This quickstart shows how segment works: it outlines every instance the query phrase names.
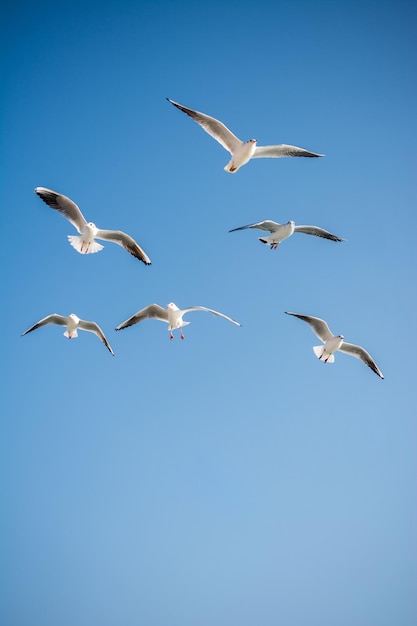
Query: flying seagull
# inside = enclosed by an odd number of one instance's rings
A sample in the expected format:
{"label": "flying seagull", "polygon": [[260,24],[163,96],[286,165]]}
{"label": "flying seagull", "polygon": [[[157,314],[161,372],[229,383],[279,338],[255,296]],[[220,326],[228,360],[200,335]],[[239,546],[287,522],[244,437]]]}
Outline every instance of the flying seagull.
{"label": "flying seagull", "polygon": [[156,304],[151,304],[140,310],[134,315],[118,326],[115,330],[120,330],[128,327],[147,319],[156,319],[168,323],[168,329],[170,332],[170,339],[174,338],[172,331],[175,329],[180,329],[180,333],[181,339],[184,339],[182,328],[190,323],[182,319],[186,313],[194,311],[204,311],[223,318],[240,327],[240,323],[225,315],[214,310],[200,306],[189,307],[184,309],[180,309],[172,302],[168,304],[166,309]]}
{"label": "flying seagull", "polygon": [[242,166],[246,164],[251,158],[259,158],[268,157],[277,158],[289,156],[302,157],[321,157],[325,155],[316,153],[294,146],[285,144],[264,146],[257,146],[257,140],[253,139],[243,142],[234,135],[223,123],[216,119],[207,115],[184,106],[168,98],[169,102],[189,116],[199,124],[204,130],[221,144],[232,156],[231,160],[223,169],[228,172],[234,173]]}
{"label": "flying seagull", "polygon": [[323,342],[324,346],[314,346],[313,350],[317,357],[325,362],[334,363],[334,353],[338,350],[360,359],[378,375],[383,379],[384,377],[382,373],[368,352],[360,346],[344,342],[344,336],[340,335],[334,336],[331,332],[326,322],[320,318],[288,312],[285,313],[292,315],[304,321],[310,325],[313,331],[319,339]]}
{"label": "flying seagull", "polygon": [[57,314],[52,314],[42,319],[33,326],[21,334],[23,336],[43,326],[50,324],[54,324],[60,326],[65,326],[66,330],[63,334],[70,339],[78,337],[77,329],[92,332],[101,340],[114,357],[114,353],[103,332],[96,322],[79,319],[79,317],[72,313],[68,316],[64,316]]}
{"label": "flying seagull", "polygon": [[77,205],[69,198],[59,193],[44,187],[36,187],[34,191],[48,206],[60,212],[63,216],[67,218],[80,234],[80,236],[69,235],[68,239],[72,247],[82,254],[96,253],[103,249],[103,246],[95,241],[95,238],[111,241],[123,247],[132,255],[147,265],[151,264],[150,259],[136,241],[128,235],[120,231],[108,230],[104,230],[97,228],[95,224],[91,222],[87,222]]}
{"label": "flying seagull", "polygon": [[294,232],[298,232],[323,238],[338,242],[344,241],[343,239],[338,237],[323,229],[316,226],[305,226],[307,225],[296,226],[294,221],[289,221],[285,224],[281,224],[270,220],[266,220],[260,222],[232,229],[228,232],[233,232],[246,229],[253,228],[265,231],[270,232],[272,236],[259,237],[259,241],[270,246],[271,249],[277,249],[280,243],[291,236]]}

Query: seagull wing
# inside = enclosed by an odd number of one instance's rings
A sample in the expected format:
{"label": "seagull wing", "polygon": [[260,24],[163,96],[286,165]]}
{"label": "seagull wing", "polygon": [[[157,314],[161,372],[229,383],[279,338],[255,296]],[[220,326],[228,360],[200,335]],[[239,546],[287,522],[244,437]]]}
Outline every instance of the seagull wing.
{"label": "seagull wing", "polygon": [[340,351],[351,355],[361,360],[369,367],[380,377],[383,379],[384,377],[382,373],[370,355],[365,349],[360,346],[353,344],[343,342],[339,350]]}
{"label": "seagull wing", "polygon": [[196,306],[194,307],[190,307],[185,309],[181,309],[182,316],[183,315],[192,311],[203,311],[208,312],[214,315],[219,316],[226,319],[227,320],[238,326],[242,326],[241,324],[230,317],[223,314],[214,310],[204,307],[200,306]]}
{"label": "seagull wing", "polygon": [[145,307],[124,322],[117,326],[115,330],[120,330],[126,328],[142,321],[146,319],[151,319],[153,318],[168,323],[168,311],[160,306],[156,304],[152,304]]}
{"label": "seagull wing", "polygon": [[231,154],[243,143],[223,124],[223,123],[216,119],[200,112],[190,109],[168,98],[167,99],[169,102],[189,116],[195,121],[210,135],[215,139]]}
{"label": "seagull wing", "polygon": [[300,225],[302,226],[295,226],[294,232],[300,232],[305,234],[312,235],[323,238],[338,242],[344,241],[342,238],[338,237],[323,229],[316,226]]}
{"label": "seagull wing", "polygon": [[113,356],[115,355],[102,330],[97,323],[90,321],[80,320],[77,328],[87,331],[93,332],[104,344]]}
{"label": "seagull wing", "polygon": [[254,154],[253,153],[252,158],[259,158],[270,157],[274,158],[287,157],[321,157],[326,155],[316,153],[294,146],[283,144],[278,145],[262,146],[256,146]]}
{"label": "seagull wing", "polygon": [[58,211],[71,222],[73,226],[77,229],[80,234],[82,233],[87,222],[77,205],[69,198],[52,190],[41,187],[36,187],[34,191],[48,206]]}
{"label": "seagull wing", "polygon": [[99,239],[111,241],[125,248],[132,255],[147,265],[151,265],[151,261],[144,251],[136,242],[133,238],[121,231],[105,230],[99,229],[96,234],[95,237]]}
{"label": "seagull wing", "polygon": [[228,232],[234,232],[240,230],[251,228],[255,228],[258,229],[272,233],[276,231],[281,225],[280,224],[273,221],[270,221],[267,220],[260,222],[240,227],[231,230]]}
{"label": "seagull wing", "polygon": [[68,322],[68,317],[56,314],[52,314],[42,319],[30,328],[23,333],[22,332],[22,336],[23,336],[45,325],[49,324],[53,324],[61,326],[67,326]]}
{"label": "seagull wing", "polygon": [[315,317],[298,314],[290,312],[285,312],[288,314],[296,317],[304,321],[310,325],[313,331],[319,339],[325,343],[327,341],[333,337],[333,336],[327,324],[324,320]]}

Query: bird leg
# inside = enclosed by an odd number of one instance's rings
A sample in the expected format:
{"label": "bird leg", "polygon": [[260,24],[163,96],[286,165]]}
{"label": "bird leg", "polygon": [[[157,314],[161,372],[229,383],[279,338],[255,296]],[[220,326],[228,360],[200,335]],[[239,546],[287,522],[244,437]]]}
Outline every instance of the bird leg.
{"label": "bird leg", "polygon": [[171,330],[170,333],[170,340],[173,340],[174,338],[174,336]]}
{"label": "bird leg", "polygon": [[183,341],[185,338],[185,337],[181,329],[180,334],[180,336]]}
{"label": "bird leg", "polygon": [[271,250],[276,250],[278,247],[279,243],[272,243],[270,247]]}

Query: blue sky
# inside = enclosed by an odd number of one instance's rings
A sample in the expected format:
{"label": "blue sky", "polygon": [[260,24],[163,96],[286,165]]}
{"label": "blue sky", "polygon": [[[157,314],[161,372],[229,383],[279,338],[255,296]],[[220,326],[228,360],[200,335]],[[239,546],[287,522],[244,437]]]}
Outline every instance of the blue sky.
{"label": "blue sky", "polygon": [[[416,622],[416,406],[414,385],[416,246],[415,6],[410,2],[122,2],[10,2],[3,8],[1,170],[3,310],[1,458],[2,474],[2,623],[11,626],[94,625],[201,626],[259,625],[314,626],[410,626]],[[46,186],[72,197],[88,219],[102,227],[120,229],[135,237],[153,260],[148,268],[110,242],[99,255],[78,255],[65,240],[73,227],[32,193],[35,186]],[[327,154],[325,159],[256,159],[232,176],[223,171],[229,155],[191,120],[169,104],[166,97],[221,119],[240,139],[256,138],[260,144],[289,143]],[[285,310],[326,318],[332,331],[368,349],[386,376],[382,381],[358,360],[339,353],[333,366],[318,362],[311,348],[318,341],[306,324],[283,314]],[[152,320],[117,333],[113,328],[145,305],[173,301],[181,307],[203,304],[240,320],[242,329],[202,312],[190,315],[185,340],[170,341],[165,325]],[[318,225],[348,240],[340,244],[297,234],[273,252],[257,241],[257,231],[227,233],[231,228],[265,219]],[[52,312],[98,321],[114,349],[114,359],[90,332],[69,343],[59,327],[45,327],[22,338],[20,333]]]}

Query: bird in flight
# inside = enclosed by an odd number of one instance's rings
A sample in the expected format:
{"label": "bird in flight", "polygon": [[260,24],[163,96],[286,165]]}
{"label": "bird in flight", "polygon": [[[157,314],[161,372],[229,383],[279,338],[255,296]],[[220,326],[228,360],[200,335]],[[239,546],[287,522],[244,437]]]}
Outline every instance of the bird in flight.
{"label": "bird in flight", "polygon": [[164,308],[156,304],[150,304],[139,311],[134,315],[118,326],[115,330],[120,330],[128,327],[147,319],[156,319],[168,323],[168,329],[170,333],[170,339],[174,339],[173,330],[180,329],[181,340],[185,338],[181,328],[191,323],[183,320],[183,316],[187,313],[194,311],[204,311],[223,318],[240,327],[241,324],[228,316],[208,308],[200,306],[189,307],[184,309],[179,309],[175,304],[171,302]]}
{"label": "bird in flight", "polygon": [[353,344],[345,342],[343,335],[333,335],[325,321],[319,318],[311,316],[303,315],[291,312],[286,312],[286,314],[294,316],[309,324],[316,336],[322,341],[324,345],[313,347],[313,351],[318,358],[326,363],[334,363],[334,353],[338,350],[345,353],[360,359],[381,378],[384,378],[383,374],[367,351],[363,347]]}
{"label": "bird in flight", "polygon": [[271,236],[259,237],[259,241],[270,246],[271,249],[277,249],[280,243],[291,236],[296,232],[298,232],[339,242],[343,241],[343,239],[323,229],[316,226],[309,226],[303,225],[297,226],[294,221],[289,221],[285,224],[281,224],[270,220],[267,220],[233,229],[228,232],[233,232],[246,229],[257,229],[271,233]]}
{"label": "bird in flight", "polygon": [[295,146],[283,144],[263,146],[258,146],[256,138],[243,142],[239,139],[220,121],[203,113],[197,111],[184,106],[168,98],[169,102],[189,116],[195,121],[210,135],[216,140],[231,154],[232,158],[224,168],[226,172],[234,173],[252,158],[264,158],[296,157],[321,157],[325,155],[309,151]]}
{"label": "bird in flight", "polygon": [[70,339],[78,337],[77,329],[92,332],[101,340],[114,357],[114,353],[103,332],[96,322],[83,320],[76,315],[72,313],[68,316],[64,316],[57,314],[52,314],[42,319],[23,333],[22,336],[23,336],[41,327],[50,324],[67,327],[63,334]]}
{"label": "bird in flight", "polygon": [[89,254],[98,252],[103,249],[103,246],[95,241],[96,237],[98,239],[111,241],[123,247],[132,255],[147,265],[151,264],[149,257],[133,238],[121,231],[99,229],[94,223],[86,221],[78,206],[69,198],[59,193],[47,188],[41,187],[36,187],[34,191],[47,205],[61,213],[76,229],[80,234],[80,236],[68,235],[68,239],[72,247],[82,254]]}

